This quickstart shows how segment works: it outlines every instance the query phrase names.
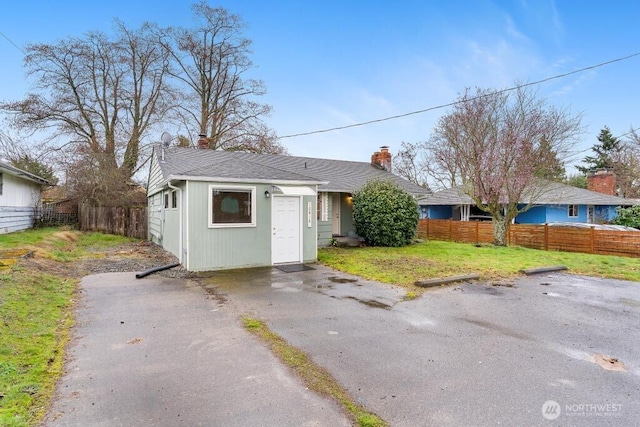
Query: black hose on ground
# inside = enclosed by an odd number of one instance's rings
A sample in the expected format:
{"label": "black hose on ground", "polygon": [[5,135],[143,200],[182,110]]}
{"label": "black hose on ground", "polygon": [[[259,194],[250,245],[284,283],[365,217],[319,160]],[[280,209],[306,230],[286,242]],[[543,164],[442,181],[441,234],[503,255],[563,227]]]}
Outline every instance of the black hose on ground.
{"label": "black hose on ground", "polygon": [[170,264],[153,268],[140,273],[138,273],[134,276],[138,279],[142,278],[154,273],[169,269],[176,267],[180,265],[180,263],[172,263],[174,264]]}

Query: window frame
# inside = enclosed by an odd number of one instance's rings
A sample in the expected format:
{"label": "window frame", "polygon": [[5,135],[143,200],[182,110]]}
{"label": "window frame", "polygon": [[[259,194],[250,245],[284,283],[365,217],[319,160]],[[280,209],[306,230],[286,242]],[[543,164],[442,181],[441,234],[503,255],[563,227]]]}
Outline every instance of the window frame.
{"label": "window frame", "polygon": [[317,201],[318,206],[317,207],[317,222],[326,222],[329,220],[328,211],[328,192],[318,192]]}
{"label": "window frame", "polygon": [[575,204],[570,204],[569,203],[567,212],[568,214],[568,218],[578,218],[579,216],[579,205]]}
{"label": "window frame", "polygon": [[177,190],[172,190],[171,193],[171,209],[176,209],[178,208],[177,195]]}
{"label": "window frame", "polygon": [[[208,186],[208,201],[207,205],[208,209],[207,219],[208,223],[208,228],[243,228],[256,227],[256,206],[257,202],[256,191],[256,186],[236,185],[217,185],[213,184]],[[247,223],[213,223],[213,190],[219,190],[223,191],[228,190],[235,192],[250,192],[251,196],[251,222]]]}

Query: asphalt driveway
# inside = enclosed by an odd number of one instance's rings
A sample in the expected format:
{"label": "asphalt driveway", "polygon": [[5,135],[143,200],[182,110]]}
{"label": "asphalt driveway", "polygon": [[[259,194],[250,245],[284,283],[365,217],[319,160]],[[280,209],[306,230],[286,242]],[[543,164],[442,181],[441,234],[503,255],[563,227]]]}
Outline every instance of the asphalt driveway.
{"label": "asphalt driveway", "polygon": [[640,351],[640,284],[636,283],[554,274],[518,279],[515,283],[463,284],[433,290],[415,300],[403,301],[404,290],[362,280],[316,265],[313,271],[286,273],[273,269],[257,269],[214,274],[207,282],[229,298],[228,310],[245,313],[264,319],[275,332],[311,355],[315,362],[327,368],[357,400],[395,426],[468,425],[640,425]]}
{"label": "asphalt driveway", "polygon": [[235,314],[221,308],[219,300],[192,282],[155,276],[136,281],[133,273],[113,273],[85,277],[81,282],[82,296],[66,374],[59,385],[54,404],[46,418],[45,426],[264,426],[303,426],[350,425],[335,403],[312,393],[297,379],[256,339],[244,331]]}

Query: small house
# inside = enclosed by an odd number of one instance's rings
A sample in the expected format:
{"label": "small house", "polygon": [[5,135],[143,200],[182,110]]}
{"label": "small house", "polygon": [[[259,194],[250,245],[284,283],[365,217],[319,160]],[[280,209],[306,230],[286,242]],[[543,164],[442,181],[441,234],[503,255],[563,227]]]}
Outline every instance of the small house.
{"label": "small house", "polygon": [[[533,205],[529,209],[517,215],[514,222],[524,224],[569,223],[589,223],[594,224],[611,222],[617,215],[617,208],[635,205],[635,201],[615,196],[615,176],[608,172],[601,171],[588,175],[589,190],[554,182],[547,182],[530,193],[536,194],[534,201],[524,197],[520,202],[520,209],[529,204]],[[435,219],[450,219],[463,221],[478,220],[491,220],[490,216],[478,208],[470,197],[464,193],[461,188],[457,187],[436,192],[418,201],[424,218]]]}
{"label": "small house", "polygon": [[26,229],[33,227],[35,221],[40,210],[42,201],[42,193],[43,189],[52,184],[45,179],[15,167],[0,160],[0,234],[3,234]]}
{"label": "small house", "polygon": [[317,260],[317,247],[329,245],[333,237],[355,235],[352,213],[351,194],[370,180],[391,180],[416,197],[424,196],[428,191],[391,173],[391,156],[386,146],[372,156],[372,162],[358,162],[302,157],[234,152],[177,147],[156,146],[153,152],[147,191],[149,215],[148,234],[150,239],[175,255],[189,271],[199,271],[308,262]]}

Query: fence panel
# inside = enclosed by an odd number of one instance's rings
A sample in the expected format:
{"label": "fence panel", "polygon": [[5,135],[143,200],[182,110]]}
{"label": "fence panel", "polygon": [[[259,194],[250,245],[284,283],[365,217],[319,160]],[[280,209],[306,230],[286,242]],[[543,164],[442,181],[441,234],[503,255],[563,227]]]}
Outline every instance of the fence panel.
{"label": "fence panel", "polygon": [[102,207],[81,205],[79,208],[79,215],[80,229],[87,231],[98,231],[111,234],[116,234],[141,239],[147,239],[147,207]]}
{"label": "fence panel", "polygon": [[[640,232],[607,230],[596,230],[592,228],[563,227],[559,226],[513,224],[509,227],[508,240],[510,245],[545,250],[549,250],[635,257],[640,257]],[[489,243],[493,242],[492,222],[482,222],[423,219],[418,223],[418,237],[430,239],[474,243]]]}

